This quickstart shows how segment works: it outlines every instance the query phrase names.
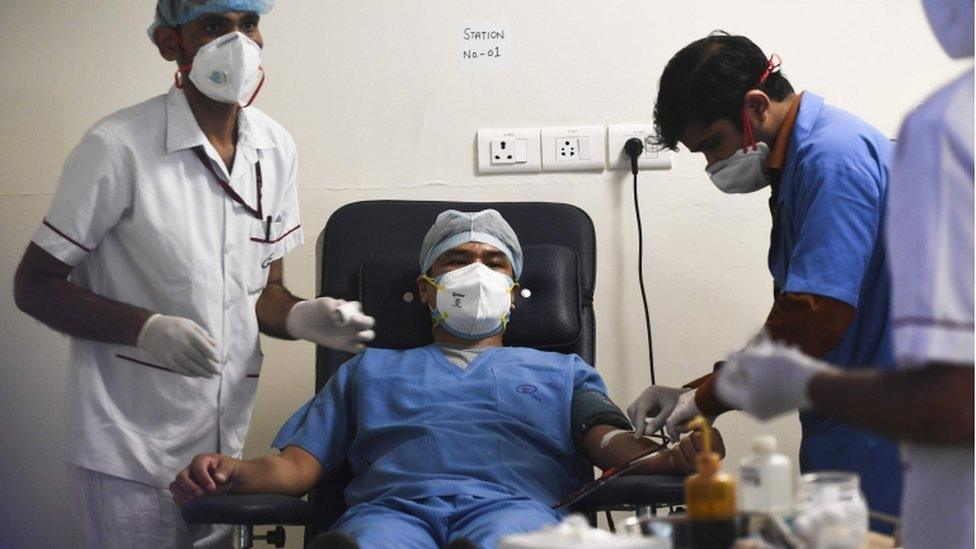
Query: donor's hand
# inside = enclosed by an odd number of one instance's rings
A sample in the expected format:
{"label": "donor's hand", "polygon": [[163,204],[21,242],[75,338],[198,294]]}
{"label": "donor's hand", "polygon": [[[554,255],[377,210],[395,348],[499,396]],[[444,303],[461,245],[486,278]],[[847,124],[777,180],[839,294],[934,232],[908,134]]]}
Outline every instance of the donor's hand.
{"label": "donor's hand", "polygon": [[[668,450],[671,454],[671,465],[675,474],[687,475],[695,472],[697,468],[697,458],[704,450],[703,436],[699,427],[695,427],[690,433],[682,437],[678,443],[672,446]],[[725,448],[721,435],[717,429],[712,428],[711,437],[712,450],[722,459],[725,455]]]}
{"label": "donor's hand", "polygon": [[212,453],[197,455],[187,467],[180,471],[169,487],[174,501],[179,507],[190,501],[211,495],[223,494],[229,491],[237,479],[239,472],[240,461],[225,455]]}

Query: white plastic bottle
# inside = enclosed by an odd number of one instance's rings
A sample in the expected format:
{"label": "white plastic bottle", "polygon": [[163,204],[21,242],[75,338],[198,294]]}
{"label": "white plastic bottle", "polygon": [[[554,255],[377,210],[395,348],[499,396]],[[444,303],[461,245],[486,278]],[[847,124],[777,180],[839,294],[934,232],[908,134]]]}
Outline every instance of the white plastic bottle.
{"label": "white plastic bottle", "polygon": [[741,460],[739,474],[739,510],[744,511],[762,512],[774,514],[787,518],[793,514],[794,492],[794,482],[792,466],[789,458],[776,452],[776,439],[771,435],[759,435],[753,439],[752,447],[753,453]]}

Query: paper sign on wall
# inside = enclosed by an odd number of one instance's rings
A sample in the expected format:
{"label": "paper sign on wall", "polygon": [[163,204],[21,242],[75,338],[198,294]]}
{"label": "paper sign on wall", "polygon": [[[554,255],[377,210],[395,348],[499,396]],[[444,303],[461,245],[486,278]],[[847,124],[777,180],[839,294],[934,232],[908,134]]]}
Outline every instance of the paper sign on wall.
{"label": "paper sign on wall", "polygon": [[509,34],[507,21],[499,20],[478,20],[462,22],[459,27],[459,52],[461,71],[470,71],[504,70],[510,68],[511,48],[511,38]]}

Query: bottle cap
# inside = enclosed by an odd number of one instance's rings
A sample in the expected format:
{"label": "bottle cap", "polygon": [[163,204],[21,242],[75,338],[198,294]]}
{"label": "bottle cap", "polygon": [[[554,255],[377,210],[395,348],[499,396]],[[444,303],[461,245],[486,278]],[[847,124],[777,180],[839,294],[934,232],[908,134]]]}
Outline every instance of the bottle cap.
{"label": "bottle cap", "polygon": [[766,434],[767,435],[759,435],[754,438],[752,442],[752,447],[753,451],[758,452],[771,453],[776,451],[777,444],[774,436]]}
{"label": "bottle cap", "polygon": [[688,424],[692,427],[701,427],[703,443],[703,450],[698,456],[696,463],[696,467],[699,475],[706,476],[711,476],[716,474],[720,469],[720,459],[717,453],[712,450],[712,431],[710,423],[706,417],[698,415]]}
{"label": "bottle cap", "polygon": [[720,469],[720,458],[715,452],[705,451],[698,455],[696,464],[698,474],[704,477],[715,475]]}

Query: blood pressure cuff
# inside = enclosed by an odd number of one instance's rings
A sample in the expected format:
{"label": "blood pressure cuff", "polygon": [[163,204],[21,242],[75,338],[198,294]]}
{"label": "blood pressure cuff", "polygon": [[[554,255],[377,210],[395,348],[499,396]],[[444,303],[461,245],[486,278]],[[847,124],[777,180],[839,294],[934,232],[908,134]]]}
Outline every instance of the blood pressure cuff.
{"label": "blood pressure cuff", "polygon": [[574,443],[578,451],[585,455],[583,451],[583,436],[591,428],[596,425],[609,425],[629,431],[633,428],[630,422],[618,407],[602,392],[594,390],[577,391],[573,396],[571,411],[571,431]]}

